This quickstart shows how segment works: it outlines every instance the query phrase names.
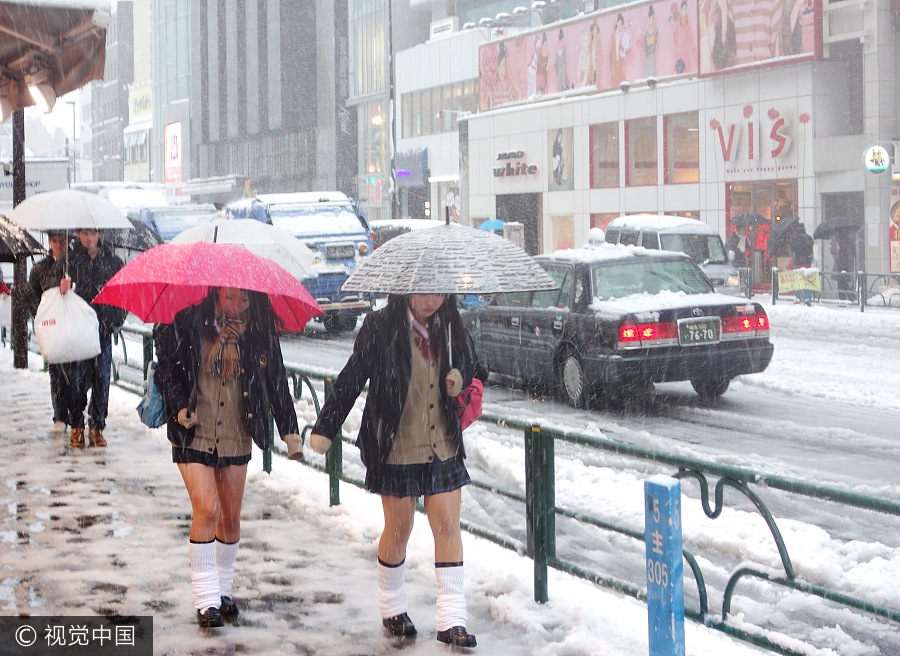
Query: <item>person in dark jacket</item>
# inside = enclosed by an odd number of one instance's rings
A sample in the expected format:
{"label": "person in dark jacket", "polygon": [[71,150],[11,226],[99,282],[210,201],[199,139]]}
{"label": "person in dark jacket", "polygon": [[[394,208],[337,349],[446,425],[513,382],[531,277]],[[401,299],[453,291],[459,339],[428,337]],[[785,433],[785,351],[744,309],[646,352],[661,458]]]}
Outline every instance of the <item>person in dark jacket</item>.
{"label": "person in dark jacket", "polygon": [[[793,268],[804,268],[811,267],[814,259],[814,244],[813,239],[806,231],[804,223],[798,223],[795,229],[794,235],[791,241],[791,246],[793,258]],[[795,297],[797,302],[801,302],[810,307],[813,296],[813,291],[805,289],[800,289],[795,292]]]}
{"label": "person in dark jacket", "polygon": [[470,393],[483,389],[472,380],[480,372],[472,341],[461,320],[454,295],[416,294],[389,297],[386,307],[367,316],[356,338],[352,353],[321,410],[309,443],[319,453],[326,452],[368,380],[369,389],[356,443],[366,469],[365,488],[381,496],[385,523],[378,547],[377,570],[377,602],[383,625],[395,636],[414,636],[417,630],[409,616],[404,577],[407,544],[412,531],[417,497],[424,496],[426,512],[434,537],[435,574],[437,581],[437,641],[461,647],[476,647],[475,635],[468,634],[460,521],[461,488],[471,481],[464,463],[465,453],[459,414]]}
{"label": "person in dark jacket", "polygon": [[[119,307],[92,304],[99,321],[100,354],[89,360],[63,364],[63,368],[70,388],[69,422],[70,428],[70,447],[84,448],[84,411],[87,406],[89,418],[88,436],[90,445],[96,447],[106,447],[107,443],[103,435],[107,420],[112,354],[111,334],[124,323],[127,312]],[[125,264],[111,249],[101,242],[101,232],[94,229],[79,229],[76,233],[79,241],[73,249],[67,263],[64,257],[54,265],[54,273],[59,281],[60,291],[64,295],[73,287],[76,294],[90,304],[110,278]],[[89,387],[91,392],[90,407],[87,397]]]}
{"label": "person in dark jacket", "polygon": [[839,233],[831,237],[831,244],[830,249],[833,260],[833,268],[838,287],[840,300],[856,301],[856,295],[853,289],[853,274],[855,267],[854,256],[853,237],[850,233]]}
{"label": "person in dark jacket", "polygon": [[[29,284],[30,290],[29,307],[32,317],[36,315],[43,293],[48,289],[59,286],[59,279],[54,270],[57,262],[65,258],[69,240],[65,232],[47,232],[50,249],[50,253],[34,265],[29,276]],[[53,412],[53,434],[62,434],[65,430],[69,420],[69,396],[70,386],[64,377],[62,364],[47,364],[50,382],[51,396]]]}
{"label": "person in dark jacket", "polygon": [[736,227],[726,240],[725,247],[726,253],[734,252],[733,266],[741,268],[749,266],[751,248],[750,229],[750,225],[741,225]]}
{"label": "person in dark jacket", "polygon": [[276,328],[276,317],[266,294],[230,288],[212,288],[204,301],[178,312],[172,324],[157,324],[153,329],[158,362],[156,381],[169,415],[167,431],[173,454],[189,495],[193,513],[189,537],[189,548],[193,599],[200,627],[217,627],[240,614],[231,594],[234,574],[234,564],[240,541],[240,516],[247,469],[254,441],[261,450],[270,447],[268,427],[270,410],[291,459],[302,460],[302,442]]}

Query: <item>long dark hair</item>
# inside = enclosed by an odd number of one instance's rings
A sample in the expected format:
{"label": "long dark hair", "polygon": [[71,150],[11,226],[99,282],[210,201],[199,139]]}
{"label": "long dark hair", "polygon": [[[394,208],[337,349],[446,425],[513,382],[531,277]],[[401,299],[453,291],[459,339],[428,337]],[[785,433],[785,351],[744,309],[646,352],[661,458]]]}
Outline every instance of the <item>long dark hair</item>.
{"label": "long dark hair", "polygon": [[[245,290],[248,296],[249,304],[247,311],[247,324],[245,332],[248,336],[268,337],[282,327],[282,322],[275,313],[267,294],[249,290]],[[207,296],[201,303],[201,315],[203,323],[203,336],[205,340],[214,340],[217,335],[215,324],[215,309],[219,287],[210,287]]]}
{"label": "long dark hair", "polygon": [[[454,355],[454,364],[458,366],[465,358],[475,358],[468,351],[467,333],[458,309],[457,298],[456,294],[447,294],[445,300],[435,313],[429,317],[426,327],[428,329],[432,348],[436,351],[443,353],[446,349],[447,326],[451,328],[452,340],[452,351]],[[408,297],[404,295],[388,295],[387,309],[392,315],[405,317],[408,306]]]}

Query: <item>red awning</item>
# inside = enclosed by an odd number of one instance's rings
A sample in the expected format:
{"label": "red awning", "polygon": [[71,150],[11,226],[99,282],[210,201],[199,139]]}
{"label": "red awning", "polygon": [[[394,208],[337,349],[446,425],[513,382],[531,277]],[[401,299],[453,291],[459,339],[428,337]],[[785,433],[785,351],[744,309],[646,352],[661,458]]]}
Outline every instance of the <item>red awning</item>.
{"label": "red awning", "polygon": [[57,97],[79,88],[91,81],[102,79],[104,70],[106,31],[110,16],[109,0],[0,0],[0,97],[5,94],[12,111],[36,104],[27,87],[26,76],[46,75],[46,83],[50,84]]}

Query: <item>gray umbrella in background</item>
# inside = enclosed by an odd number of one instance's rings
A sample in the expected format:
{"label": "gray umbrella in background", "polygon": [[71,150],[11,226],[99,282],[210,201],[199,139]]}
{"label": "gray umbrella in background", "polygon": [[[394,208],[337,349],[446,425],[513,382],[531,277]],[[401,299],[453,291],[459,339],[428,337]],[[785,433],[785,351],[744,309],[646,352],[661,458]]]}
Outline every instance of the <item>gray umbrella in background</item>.
{"label": "gray umbrella in background", "polygon": [[833,217],[835,218],[826,219],[817,226],[813,234],[813,239],[827,239],[832,238],[842,233],[848,234],[856,231],[862,228],[863,224],[860,220],[850,217]]}
{"label": "gray umbrella in background", "polygon": [[18,255],[25,255],[44,254],[46,251],[40,243],[35,239],[21,226],[4,215],[0,213],[0,261],[6,261],[13,262]]}
{"label": "gray umbrella in background", "polygon": [[119,208],[95,194],[69,189],[61,189],[38,194],[29,197],[14,208],[8,217],[27,229],[45,231],[72,231],[80,229],[92,229],[101,230],[117,228],[132,229],[133,225]]}
{"label": "gray umbrella in background", "polygon": [[738,227],[759,225],[768,223],[768,220],[763,216],[756,213],[748,212],[734,216],[731,221],[733,226]]}
{"label": "gray umbrella in background", "polygon": [[262,223],[254,219],[238,219],[218,220],[187,229],[172,238],[171,243],[186,243],[201,241],[238,245],[255,254],[273,261],[289,271],[298,281],[316,275],[317,255],[304,244],[288,232],[274,226]]}
{"label": "gray umbrella in background", "polygon": [[794,227],[799,224],[799,219],[796,217],[785,217],[780,220],[775,222],[770,232],[769,238],[769,242],[773,244],[787,237],[792,232]]}
{"label": "gray umbrella in background", "polygon": [[[81,229],[91,229],[102,230],[118,228],[132,230],[133,225],[119,208],[98,195],[71,189],[60,189],[37,194],[18,204],[9,215],[12,220],[24,227],[32,230],[65,232],[68,241],[70,231]],[[69,249],[66,249],[66,272],[68,269]]]}
{"label": "gray umbrella in background", "polygon": [[488,231],[481,231],[453,224],[409,232],[392,239],[364,259],[363,264],[352,273],[344,284],[341,290],[390,294],[481,294],[518,291],[535,291],[555,289],[559,286],[530,255],[510,241]]}
{"label": "gray umbrella in background", "polygon": [[103,241],[109,246],[122,248],[137,251],[145,251],[164,242],[154,228],[140,221],[133,221],[133,229],[109,229],[103,231]]}

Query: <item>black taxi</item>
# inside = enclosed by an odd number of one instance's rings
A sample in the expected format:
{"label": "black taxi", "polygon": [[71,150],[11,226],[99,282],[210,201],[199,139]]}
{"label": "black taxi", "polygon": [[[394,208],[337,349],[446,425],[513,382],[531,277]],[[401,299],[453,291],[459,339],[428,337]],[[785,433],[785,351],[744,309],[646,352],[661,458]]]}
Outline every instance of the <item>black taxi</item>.
{"label": "black taxi", "polygon": [[490,303],[462,312],[483,364],[491,371],[525,381],[551,383],[574,407],[586,407],[596,400],[645,396],[655,382],[690,381],[695,391],[707,400],[721,397],[734,377],[764,371],[772,358],[773,346],[769,340],[769,319],[762,306],[748,300],[716,293],[705,273],[683,253],[650,250],[639,247],[605,244],[598,247],[560,251],[535,258],[560,285],[557,290],[495,294]]}

